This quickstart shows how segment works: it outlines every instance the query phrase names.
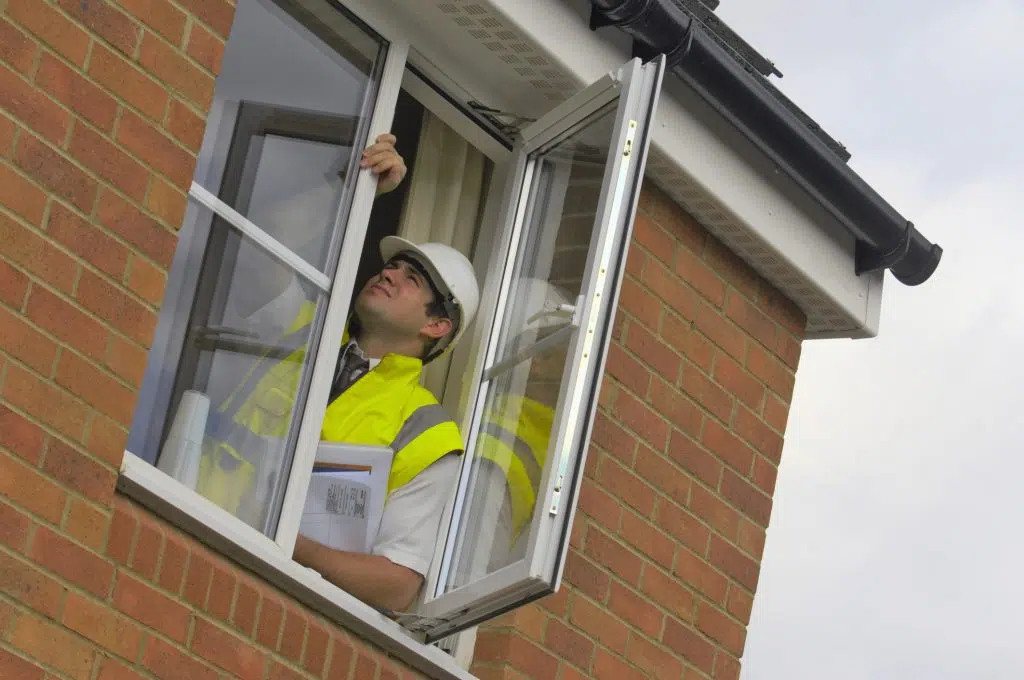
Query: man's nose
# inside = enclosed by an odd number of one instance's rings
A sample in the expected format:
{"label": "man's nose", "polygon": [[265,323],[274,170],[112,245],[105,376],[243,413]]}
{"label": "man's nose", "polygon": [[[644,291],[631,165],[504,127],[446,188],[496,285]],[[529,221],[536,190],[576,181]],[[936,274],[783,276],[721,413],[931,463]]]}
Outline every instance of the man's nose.
{"label": "man's nose", "polygon": [[387,281],[389,284],[394,285],[394,280],[393,278],[394,274],[394,270],[386,268],[381,271],[380,278],[383,280]]}

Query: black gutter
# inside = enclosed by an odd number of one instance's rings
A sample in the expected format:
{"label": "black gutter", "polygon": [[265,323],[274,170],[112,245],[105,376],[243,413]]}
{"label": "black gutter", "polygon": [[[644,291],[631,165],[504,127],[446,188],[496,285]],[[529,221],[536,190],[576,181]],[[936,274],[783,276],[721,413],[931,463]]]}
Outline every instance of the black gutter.
{"label": "black gutter", "polygon": [[671,0],[592,0],[591,29],[614,25],[634,38],[634,53],[646,59],[665,53],[668,68],[746,136],[782,170],[844,225],[857,239],[855,270],[857,275],[888,268],[899,281],[907,285],[917,285],[927,280],[937,267],[942,254],[941,247],[930,242],[843,161],[797,117],[768,92],[764,83],[740,64],[693,17]]}

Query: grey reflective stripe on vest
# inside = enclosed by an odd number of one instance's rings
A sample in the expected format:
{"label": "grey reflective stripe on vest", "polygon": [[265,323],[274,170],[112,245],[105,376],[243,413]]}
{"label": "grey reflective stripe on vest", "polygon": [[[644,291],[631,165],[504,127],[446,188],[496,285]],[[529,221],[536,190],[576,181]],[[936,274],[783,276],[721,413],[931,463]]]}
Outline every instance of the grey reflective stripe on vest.
{"label": "grey reflective stripe on vest", "polygon": [[418,407],[405,422],[391,444],[392,451],[396,454],[419,436],[431,428],[451,420],[446,411],[439,404],[433,404]]}
{"label": "grey reflective stripe on vest", "polygon": [[539,489],[541,473],[541,469],[534,456],[531,448],[525,441],[507,430],[493,423],[487,423],[482,428],[483,432],[509,446],[522,464],[530,481],[532,487],[535,491]]}

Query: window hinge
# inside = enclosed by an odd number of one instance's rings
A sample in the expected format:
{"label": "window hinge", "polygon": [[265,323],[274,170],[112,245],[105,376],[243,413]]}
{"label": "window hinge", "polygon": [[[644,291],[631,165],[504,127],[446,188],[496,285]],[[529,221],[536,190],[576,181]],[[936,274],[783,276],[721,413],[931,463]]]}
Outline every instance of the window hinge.
{"label": "window hinge", "polygon": [[623,156],[628,157],[631,155],[637,127],[637,120],[630,120],[628,124],[628,128],[623,150]]}

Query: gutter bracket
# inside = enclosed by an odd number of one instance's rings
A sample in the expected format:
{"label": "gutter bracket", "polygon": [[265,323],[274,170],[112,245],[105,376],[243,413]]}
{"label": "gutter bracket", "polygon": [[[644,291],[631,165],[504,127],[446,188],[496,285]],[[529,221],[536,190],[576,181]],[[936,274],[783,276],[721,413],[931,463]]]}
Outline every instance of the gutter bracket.
{"label": "gutter bracket", "polygon": [[[694,40],[697,22],[691,19],[679,42],[674,48],[664,55],[666,60],[664,69],[669,70],[680,65],[689,54]],[[634,38],[632,48],[632,56],[641,58],[644,63],[649,62],[661,54],[654,48]]]}
{"label": "gutter bracket", "polygon": [[865,273],[872,273],[893,267],[908,254],[914,227],[912,222],[907,221],[900,239],[896,246],[887,252],[881,252],[876,248],[862,240],[857,240],[855,250],[855,274],[859,276]]}

